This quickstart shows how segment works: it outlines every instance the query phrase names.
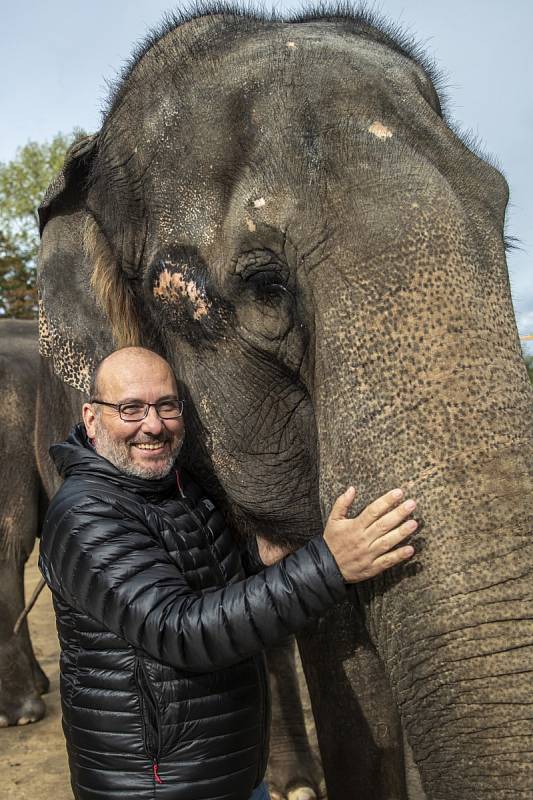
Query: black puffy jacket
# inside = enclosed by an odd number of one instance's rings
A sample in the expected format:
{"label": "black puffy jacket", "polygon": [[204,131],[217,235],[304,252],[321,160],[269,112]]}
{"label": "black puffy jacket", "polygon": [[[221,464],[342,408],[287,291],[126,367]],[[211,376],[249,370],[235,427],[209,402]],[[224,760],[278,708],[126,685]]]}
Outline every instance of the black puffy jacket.
{"label": "black puffy jacket", "polygon": [[237,546],[220,513],[191,480],[174,472],[162,480],[144,480],[123,474],[87,444],[83,427],[78,425],[66,442],[50,449],[59,473],[66,479],[49,508],[41,538],[40,568],[53,593],[61,651],[61,699],[73,791],[77,800],[145,800],[246,800],[264,775],[268,750],[269,698],[262,651],[328,609],[345,595],[344,583],[333,558],[321,536],[281,562],[246,579]]}

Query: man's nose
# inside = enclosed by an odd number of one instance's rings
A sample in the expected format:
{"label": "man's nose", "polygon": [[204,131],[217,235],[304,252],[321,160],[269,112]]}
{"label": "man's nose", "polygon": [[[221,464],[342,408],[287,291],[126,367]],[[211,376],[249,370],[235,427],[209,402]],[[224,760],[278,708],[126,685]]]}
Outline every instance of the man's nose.
{"label": "man's nose", "polygon": [[147,416],[143,419],[142,428],[143,432],[155,435],[161,433],[164,428],[164,424],[160,418],[154,406],[150,406]]}

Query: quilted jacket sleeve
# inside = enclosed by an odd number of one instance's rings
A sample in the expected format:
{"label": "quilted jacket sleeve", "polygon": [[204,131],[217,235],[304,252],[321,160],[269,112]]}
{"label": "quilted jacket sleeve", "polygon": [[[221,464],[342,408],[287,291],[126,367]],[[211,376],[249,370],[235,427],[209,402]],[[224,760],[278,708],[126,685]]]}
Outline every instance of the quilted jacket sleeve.
{"label": "quilted jacket sleeve", "polygon": [[241,562],[246,575],[254,575],[266,568],[265,565],[261,560],[258,547],[256,536],[248,536],[243,538],[238,542],[241,558]]}
{"label": "quilted jacket sleeve", "polygon": [[316,537],[298,551],[254,576],[219,589],[200,593],[191,590],[179,569],[170,559],[164,548],[149,534],[143,521],[124,517],[115,505],[86,498],[65,510],[56,504],[47,518],[41,541],[40,568],[50,588],[74,608],[87,614],[105,627],[155,658],[186,671],[205,672],[237,663],[299,630],[310,618],[319,616],[345,596],[345,586],[335,561],[322,537]]}

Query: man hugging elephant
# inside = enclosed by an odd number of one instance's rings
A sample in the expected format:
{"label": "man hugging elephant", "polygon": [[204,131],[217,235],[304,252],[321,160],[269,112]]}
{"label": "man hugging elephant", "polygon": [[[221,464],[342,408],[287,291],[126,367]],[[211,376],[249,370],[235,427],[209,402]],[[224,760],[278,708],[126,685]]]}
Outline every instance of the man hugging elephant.
{"label": "man hugging elephant", "polygon": [[[267,798],[263,779],[268,756],[269,694],[262,651],[326,612],[345,597],[345,584],[364,580],[412,557],[415,548],[401,544],[418,526],[409,516],[416,506],[413,500],[403,501],[399,488],[382,496],[354,519],[347,518],[356,491],[351,487],[335,501],[324,532],[290,555],[254,539],[242,553],[222,516],[200,487],[174,465],[185,435],[183,407],[171,366],[155,352],[139,347],[127,347],[111,353],[95,368],[89,401],[83,405],[83,420],[63,443],[51,447],[52,458],[65,481],[51,503],[42,533],[40,567],[53,594],[61,647],[61,697],[72,784],[76,800],[109,800],[116,798],[191,800]],[[260,555],[279,562],[267,567]]]}

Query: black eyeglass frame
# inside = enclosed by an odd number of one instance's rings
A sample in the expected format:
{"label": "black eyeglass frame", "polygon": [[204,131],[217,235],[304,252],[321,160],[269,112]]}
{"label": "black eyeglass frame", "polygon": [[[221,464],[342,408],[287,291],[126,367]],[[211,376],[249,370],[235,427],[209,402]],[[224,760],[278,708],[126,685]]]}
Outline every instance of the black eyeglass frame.
{"label": "black eyeglass frame", "polygon": [[163,420],[178,419],[183,415],[184,405],[184,400],[171,401],[177,403],[179,413],[175,416],[162,416],[158,408],[158,406],[170,401],[166,400],[159,401],[156,403],[143,403],[144,409],[144,413],[142,417],[122,417],[122,407],[135,404],[130,401],[123,403],[116,404],[104,401],[92,399],[88,402],[92,404],[97,404],[114,408],[118,411],[121,420],[127,422],[138,422],[144,420],[148,415],[150,407],[154,407],[159,418]]}

